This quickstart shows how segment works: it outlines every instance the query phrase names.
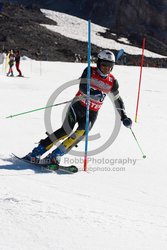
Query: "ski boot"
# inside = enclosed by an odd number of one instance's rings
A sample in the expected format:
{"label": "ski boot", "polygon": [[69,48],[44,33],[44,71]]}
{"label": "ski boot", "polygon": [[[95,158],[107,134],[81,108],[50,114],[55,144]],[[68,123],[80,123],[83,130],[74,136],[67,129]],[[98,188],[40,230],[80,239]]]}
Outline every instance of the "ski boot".
{"label": "ski boot", "polygon": [[58,165],[60,165],[61,157],[62,156],[66,153],[65,147],[62,145],[57,148],[50,154],[43,159],[49,164],[53,164],[51,163]]}
{"label": "ski boot", "polygon": [[32,150],[33,151],[27,154],[27,155],[22,158],[31,162],[38,163],[40,160],[40,156],[41,156],[46,152],[46,148],[44,147],[40,144]]}

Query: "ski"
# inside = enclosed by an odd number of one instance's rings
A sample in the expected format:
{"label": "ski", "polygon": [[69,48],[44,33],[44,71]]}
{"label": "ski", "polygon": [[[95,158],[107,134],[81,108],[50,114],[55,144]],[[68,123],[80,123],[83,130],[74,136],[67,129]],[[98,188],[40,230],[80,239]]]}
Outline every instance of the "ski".
{"label": "ski", "polygon": [[78,172],[78,168],[75,166],[74,165],[66,166],[50,163],[49,164],[45,163],[45,164],[43,163],[30,161],[19,157],[16,155],[12,153],[13,156],[21,161],[22,161],[35,166],[41,167],[48,170],[55,171],[59,170],[67,173],[74,173]]}

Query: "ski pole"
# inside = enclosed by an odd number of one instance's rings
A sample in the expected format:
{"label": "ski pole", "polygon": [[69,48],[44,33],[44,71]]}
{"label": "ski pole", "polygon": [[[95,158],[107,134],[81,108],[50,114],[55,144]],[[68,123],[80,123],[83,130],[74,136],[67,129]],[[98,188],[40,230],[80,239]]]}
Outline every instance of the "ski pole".
{"label": "ski pole", "polygon": [[142,154],[143,158],[146,158],[146,155],[144,154],[142,148],[141,150],[141,146],[140,146],[138,141],[131,127],[130,128],[130,129],[135,140]]}
{"label": "ski pole", "polygon": [[72,100],[68,100],[70,101],[67,101],[59,103],[52,105],[39,108],[32,110],[27,111],[20,113],[19,113],[5,117],[7,118],[11,118],[22,115],[34,112],[49,108],[56,106],[57,106],[68,103],[72,102]]}

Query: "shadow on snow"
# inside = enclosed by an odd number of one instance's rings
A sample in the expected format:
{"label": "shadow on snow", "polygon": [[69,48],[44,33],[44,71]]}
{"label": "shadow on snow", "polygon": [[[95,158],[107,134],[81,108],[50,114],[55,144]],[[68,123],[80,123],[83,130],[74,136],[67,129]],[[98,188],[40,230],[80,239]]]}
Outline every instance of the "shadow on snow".
{"label": "shadow on snow", "polygon": [[56,173],[61,175],[62,174],[70,174],[72,173],[68,173],[61,170],[55,170],[57,171],[45,169],[44,167],[35,165],[34,163],[34,165],[30,163],[23,162],[23,161],[18,159],[13,156],[6,158],[1,159],[8,164],[0,165],[0,171],[1,169],[8,170],[14,170],[18,171],[29,170],[35,171],[34,172],[39,174],[43,173]]}

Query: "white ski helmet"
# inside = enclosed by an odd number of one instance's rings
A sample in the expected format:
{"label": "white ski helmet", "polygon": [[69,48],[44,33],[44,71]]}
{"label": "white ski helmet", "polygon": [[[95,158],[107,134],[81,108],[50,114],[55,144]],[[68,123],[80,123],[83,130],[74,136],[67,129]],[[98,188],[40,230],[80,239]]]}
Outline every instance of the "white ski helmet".
{"label": "white ski helmet", "polygon": [[103,65],[110,66],[112,69],[115,63],[115,56],[111,51],[107,50],[104,50],[100,52],[97,57],[98,58],[97,62],[97,66],[100,70],[100,66]]}

